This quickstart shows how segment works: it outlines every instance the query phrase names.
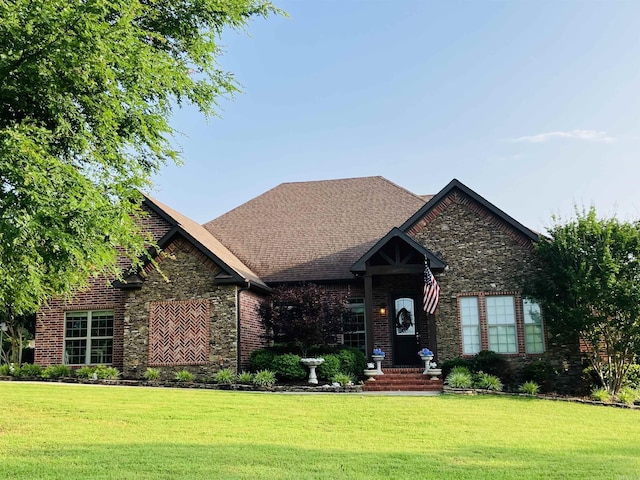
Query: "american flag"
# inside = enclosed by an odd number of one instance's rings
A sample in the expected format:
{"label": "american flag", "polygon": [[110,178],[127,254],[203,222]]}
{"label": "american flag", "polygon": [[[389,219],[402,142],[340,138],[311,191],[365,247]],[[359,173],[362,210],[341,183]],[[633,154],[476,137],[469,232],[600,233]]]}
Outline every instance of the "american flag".
{"label": "american flag", "polygon": [[423,304],[424,311],[430,314],[434,314],[438,305],[440,293],[440,288],[425,259],[424,281]]}

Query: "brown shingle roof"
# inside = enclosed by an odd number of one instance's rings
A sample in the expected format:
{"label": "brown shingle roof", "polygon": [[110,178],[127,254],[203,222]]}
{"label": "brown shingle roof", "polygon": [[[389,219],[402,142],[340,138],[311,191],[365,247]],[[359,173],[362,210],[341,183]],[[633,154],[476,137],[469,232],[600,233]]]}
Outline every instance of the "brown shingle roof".
{"label": "brown shingle roof", "polygon": [[174,224],[178,226],[182,229],[184,234],[199,247],[203,249],[203,253],[208,254],[223,266],[225,265],[233,270],[245,281],[249,281],[262,287],[267,287],[257,275],[231,252],[217,239],[208,231],[202,226],[177,211],[153,198],[146,194],[143,194],[147,202],[159,209],[172,220]]}
{"label": "brown shingle roof", "polygon": [[270,282],[293,281],[332,280],[353,278],[350,268],[365,252],[394,227],[401,224],[426,203],[422,198],[381,177],[365,177],[348,179],[306,182],[284,183],[204,225],[206,229],[222,242],[234,254],[264,280]]}

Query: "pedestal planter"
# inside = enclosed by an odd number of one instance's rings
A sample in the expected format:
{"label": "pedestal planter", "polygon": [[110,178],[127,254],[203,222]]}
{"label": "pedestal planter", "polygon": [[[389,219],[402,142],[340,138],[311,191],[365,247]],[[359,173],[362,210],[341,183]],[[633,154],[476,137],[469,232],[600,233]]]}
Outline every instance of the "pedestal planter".
{"label": "pedestal planter", "polygon": [[376,354],[372,355],[372,357],[376,365],[376,370],[378,375],[382,375],[384,374],[381,367],[381,362],[384,360],[385,356],[383,355],[375,355]]}
{"label": "pedestal planter", "polygon": [[299,361],[309,368],[310,373],[309,374],[308,383],[314,384],[318,384],[318,381],[316,373],[316,367],[320,365],[324,362],[324,358],[303,358]]}
{"label": "pedestal planter", "polygon": [[380,375],[380,374],[377,369],[365,369],[363,373],[367,377],[367,381],[371,381],[371,382],[375,381],[375,376]]}
{"label": "pedestal planter", "polygon": [[429,373],[431,361],[434,359],[433,355],[421,355],[421,359],[425,364],[425,369],[423,373],[424,375],[428,375]]}

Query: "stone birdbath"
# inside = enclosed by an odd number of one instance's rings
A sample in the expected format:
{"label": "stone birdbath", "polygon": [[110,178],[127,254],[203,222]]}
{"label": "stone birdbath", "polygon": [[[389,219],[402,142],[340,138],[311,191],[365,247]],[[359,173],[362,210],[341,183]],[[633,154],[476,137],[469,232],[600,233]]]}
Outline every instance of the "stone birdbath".
{"label": "stone birdbath", "polygon": [[318,384],[318,381],[316,373],[316,368],[324,362],[324,358],[303,358],[299,361],[309,368],[310,373],[309,374],[308,383],[313,384]]}

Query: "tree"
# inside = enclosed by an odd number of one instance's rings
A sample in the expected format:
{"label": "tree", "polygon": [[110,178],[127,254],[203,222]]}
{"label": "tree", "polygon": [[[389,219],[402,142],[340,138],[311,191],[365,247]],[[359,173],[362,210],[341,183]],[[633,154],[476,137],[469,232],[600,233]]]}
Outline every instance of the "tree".
{"label": "tree", "polygon": [[265,329],[267,339],[278,342],[295,344],[301,350],[302,356],[306,357],[308,348],[315,345],[336,344],[337,335],[342,332],[342,326],[351,313],[346,302],[346,296],[335,293],[329,292],[315,284],[305,284],[298,286],[284,286],[275,288],[271,297],[260,304],[258,308],[258,314]]}
{"label": "tree", "polygon": [[149,186],[152,175],[168,162],[179,162],[179,153],[170,141],[174,132],[169,123],[173,106],[191,102],[206,115],[216,114],[216,98],[238,91],[232,75],[219,69],[215,60],[221,52],[217,42],[224,29],[243,29],[251,18],[280,12],[267,0],[16,0],[0,3],[0,208],[0,308],[9,325],[25,313],[34,312],[47,298],[65,295],[86,284],[90,278],[102,275],[118,277],[124,264],[117,258],[129,258],[137,268],[150,241],[135,222],[142,215],[140,190]]}
{"label": "tree", "polygon": [[586,344],[588,357],[602,384],[614,395],[621,386],[622,380],[640,345],[640,223],[623,223],[614,218],[598,219],[592,207],[589,211],[576,211],[577,218],[564,224],[556,223],[548,232],[550,238],[542,238],[535,248],[540,267],[535,277],[527,287],[528,294],[540,300],[547,325],[554,334],[575,334]]}

